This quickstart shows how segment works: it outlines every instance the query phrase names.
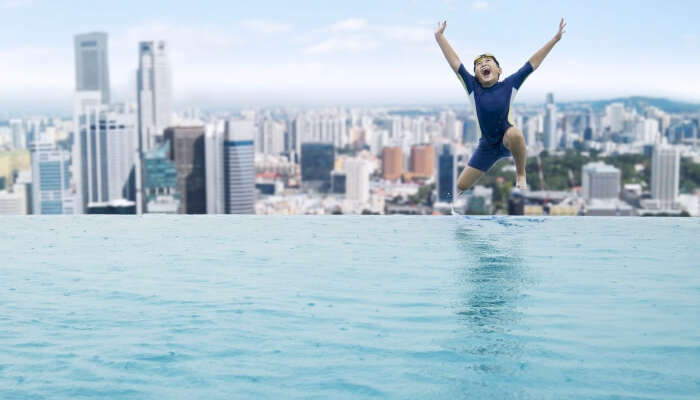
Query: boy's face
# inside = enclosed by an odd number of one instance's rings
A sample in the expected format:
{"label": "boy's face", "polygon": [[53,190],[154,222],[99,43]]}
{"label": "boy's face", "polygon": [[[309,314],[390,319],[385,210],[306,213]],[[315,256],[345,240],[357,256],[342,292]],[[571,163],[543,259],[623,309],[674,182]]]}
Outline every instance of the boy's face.
{"label": "boy's face", "polygon": [[501,69],[496,63],[493,58],[487,57],[483,57],[479,59],[475,65],[475,75],[477,79],[482,85],[482,86],[489,87],[493,85],[498,82],[501,73]]}

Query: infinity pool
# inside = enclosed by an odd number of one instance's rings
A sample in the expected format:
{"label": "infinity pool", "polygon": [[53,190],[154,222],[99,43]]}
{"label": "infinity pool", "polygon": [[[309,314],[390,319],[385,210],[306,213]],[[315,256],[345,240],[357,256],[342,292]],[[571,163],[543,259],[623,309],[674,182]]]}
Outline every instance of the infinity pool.
{"label": "infinity pool", "polygon": [[700,218],[495,218],[480,220],[461,217],[330,217],[156,216],[134,217],[83,216],[79,217],[0,217],[0,399],[201,399],[264,398],[529,399],[698,399],[700,393]]}

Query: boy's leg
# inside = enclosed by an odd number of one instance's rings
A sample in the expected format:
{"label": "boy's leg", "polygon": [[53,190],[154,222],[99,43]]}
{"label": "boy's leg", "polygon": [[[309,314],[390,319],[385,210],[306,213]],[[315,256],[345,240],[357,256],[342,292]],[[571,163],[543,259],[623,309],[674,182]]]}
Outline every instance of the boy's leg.
{"label": "boy's leg", "polygon": [[471,188],[476,182],[484,173],[484,172],[476,168],[470,167],[472,166],[467,166],[462,172],[459,177],[457,186],[459,191],[465,191]]}
{"label": "boy's leg", "polygon": [[526,189],[527,186],[526,181],[526,165],[527,151],[525,141],[523,136],[521,130],[516,127],[510,127],[506,132],[503,139],[504,146],[510,151],[514,158],[516,166],[517,180],[517,187],[521,189]]}

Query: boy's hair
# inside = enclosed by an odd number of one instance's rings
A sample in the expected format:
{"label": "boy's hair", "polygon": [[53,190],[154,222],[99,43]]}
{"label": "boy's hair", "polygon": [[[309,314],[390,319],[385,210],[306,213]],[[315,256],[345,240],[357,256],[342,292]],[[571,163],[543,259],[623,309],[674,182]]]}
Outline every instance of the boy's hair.
{"label": "boy's hair", "polygon": [[497,65],[500,69],[500,65],[499,63],[494,55],[489,53],[485,53],[480,55],[474,59],[474,72],[476,69],[476,65],[481,59],[485,58],[489,58],[493,60]]}

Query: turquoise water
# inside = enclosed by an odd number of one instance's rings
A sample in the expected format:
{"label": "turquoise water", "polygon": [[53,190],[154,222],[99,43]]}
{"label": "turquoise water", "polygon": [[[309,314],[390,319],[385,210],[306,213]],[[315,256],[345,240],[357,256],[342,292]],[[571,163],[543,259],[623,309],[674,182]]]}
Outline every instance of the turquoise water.
{"label": "turquoise water", "polygon": [[124,398],[129,399],[336,398],[663,399],[697,399],[700,394],[700,218],[502,218],[479,220],[456,217],[306,217],[178,216],[115,217],[1,217],[0,318],[0,399]]}

